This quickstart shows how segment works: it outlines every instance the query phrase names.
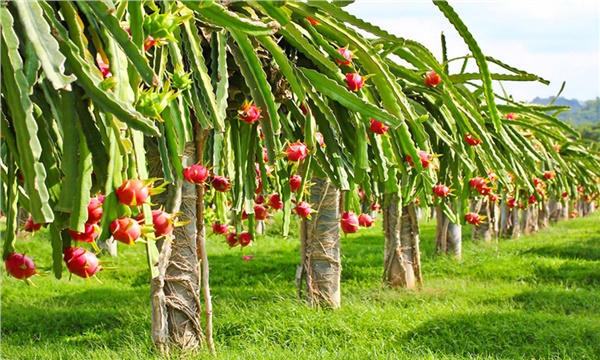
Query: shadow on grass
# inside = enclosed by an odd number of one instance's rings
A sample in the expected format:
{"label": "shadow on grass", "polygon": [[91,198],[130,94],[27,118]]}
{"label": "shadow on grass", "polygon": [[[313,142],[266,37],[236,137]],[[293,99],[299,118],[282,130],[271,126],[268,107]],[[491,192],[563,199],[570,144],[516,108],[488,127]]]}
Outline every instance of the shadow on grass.
{"label": "shadow on grass", "polygon": [[520,312],[513,313],[459,314],[448,317],[438,318],[427,322],[405,335],[405,340],[415,347],[425,348],[434,353],[455,357],[461,356],[468,357],[477,356],[499,358],[592,358],[600,353],[600,325],[591,321],[576,319],[564,316],[541,314],[527,314]]}
{"label": "shadow on grass", "polygon": [[564,286],[600,286],[600,263],[592,262],[583,262],[575,260],[565,262],[565,263],[559,266],[547,265],[537,265],[533,270],[533,274],[535,281],[543,283],[552,283]]}
{"label": "shadow on grass", "polygon": [[576,259],[585,260],[600,261],[600,236],[596,236],[584,242],[570,243],[566,245],[551,245],[532,248],[522,252],[522,254],[532,254],[546,257],[550,257],[568,259]]}
{"label": "shadow on grass", "polygon": [[529,312],[540,312],[564,315],[569,315],[574,314],[578,315],[593,314],[600,314],[600,295],[593,292],[581,289],[571,290],[559,289],[544,289],[540,290],[535,290],[525,291],[511,298],[515,303],[519,304],[522,309]]}
{"label": "shadow on grass", "polygon": [[[149,326],[149,317],[148,324],[135,315],[144,316],[148,311],[150,302],[148,289],[141,289],[137,291],[101,288],[89,290],[73,294],[57,296],[26,304],[13,302],[2,305],[2,328],[3,338],[18,342],[34,339],[42,341],[60,341],[63,337],[77,336],[89,333],[117,333],[129,329],[135,332],[138,328]],[[131,324],[135,320],[138,324]]]}

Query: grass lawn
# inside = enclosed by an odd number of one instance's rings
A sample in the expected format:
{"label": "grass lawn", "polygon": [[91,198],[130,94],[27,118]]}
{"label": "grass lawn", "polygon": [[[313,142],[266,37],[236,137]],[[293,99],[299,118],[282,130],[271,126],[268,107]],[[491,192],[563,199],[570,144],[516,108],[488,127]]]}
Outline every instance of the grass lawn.
{"label": "grass lawn", "polygon": [[[422,223],[422,258],[424,286],[419,292],[382,288],[383,239],[380,226],[343,238],[342,309],[335,311],[309,309],[305,301],[298,299],[293,280],[299,259],[299,242],[296,237],[284,239],[273,233],[258,240],[251,248],[230,250],[218,237],[209,237],[211,277],[216,348],[220,359],[572,359],[600,359],[600,212],[589,217],[558,224],[535,235],[489,245],[465,240],[463,262],[433,255],[435,226],[433,222]],[[77,278],[57,280],[52,275],[32,277],[37,289],[2,273],[1,359],[156,359],[150,337],[150,308],[148,278],[143,245],[133,247],[119,246],[120,256],[115,259],[103,258],[105,267],[114,267],[99,274],[102,284]],[[43,230],[30,239],[19,240],[16,249],[33,257],[39,267],[50,265],[50,242]],[[241,261],[243,255],[255,255],[251,261]],[[206,358],[208,354],[202,353],[197,358]]]}

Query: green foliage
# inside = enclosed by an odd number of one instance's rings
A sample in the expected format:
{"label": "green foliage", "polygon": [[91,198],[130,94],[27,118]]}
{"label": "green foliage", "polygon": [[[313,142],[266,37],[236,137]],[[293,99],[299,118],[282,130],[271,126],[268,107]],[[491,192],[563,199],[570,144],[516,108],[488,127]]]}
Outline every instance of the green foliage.
{"label": "green foliage", "polygon": [[562,120],[566,118],[571,124],[577,125],[581,125],[586,123],[595,124],[600,123],[600,98],[597,98],[593,100],[588,100],[579,108],[572,112],[567,113],[562,116]]}
{"label": "green foliage", "polygon": [[[582,125],[586,123],[594,124],[600,122],[600,98],[585,101],[583,103],[575,99],[570,100],[559,96],[554,103],[554,105],[570,106],[570,110],[562,112],[556,118],[574,125]],[[532,100],[532,103],[545,105],[554,99],[552,98],[541,98],[537,97]]]}
{"label": "green foliage", "polygon": [[[593,359],[600,351],[600,278],[600,238],[599,213],[562,223],[536,234],[513,240],[500,240],[496,246],[466,241],[461,263],[444,257],[433,257],[433,223],[422,223],[423,271],[427,279],[422,291],[412,292],[382,288],[380,280],[383,239],[380,226],[343,238],[342,307],[339,311],[314,311],[297,298],[293,281],[298,261],[299,242],[271,234],[261,238],[250,248],[229,250],[220,237],[208,237],[218,359],[336,358],[353,359],[449,359],[530,358]],[[105,266],[117,268],[99,273],[102,285],[78,278],[57,280],[49,276],[32,278],[39,288],[30,287],[12,278],[3,280],[2,299],[3,357],[11,359],[106,359],[110,358],[157,359],[150,340],[150,316],[147,289],[148,274],[143,246],[123,247],[117,259],[104,258]],[[43,231],[24,243],[24,250],[40,264],[49,262],[47,234]],[[243,255],[255,255],[251,261],[242,261]]]}
{"label": "green foliage", "polygon": [[587,139],[600,143],[600,122],[597,122],[593,124],[587,123],[582,123],[581,125],[575,126],[575,129],[580,132],[583,139]]}

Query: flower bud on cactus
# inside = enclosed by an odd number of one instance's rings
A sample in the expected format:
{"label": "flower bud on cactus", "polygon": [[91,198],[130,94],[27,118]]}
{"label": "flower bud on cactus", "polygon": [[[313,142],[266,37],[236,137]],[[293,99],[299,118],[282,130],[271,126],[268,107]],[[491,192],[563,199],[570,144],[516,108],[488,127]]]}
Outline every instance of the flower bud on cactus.
{"label": "flower bud on cactus", "polygon": [[386,133],[390,127],[390,126],[385,125],[381,122],[375,120],[371,118],[370,121],[370,128],[369,128],[371,132],[377,134],[382,135]]}
{"label": "flower bud on cactus", "polygon": [[442,80],[440,76],[434,71],[429,71],[431,72],[427,72],[425,78],[425,82],[427,85],[435,87],[436,86],[440,84]]}
{"label": "flower bud on cactus", "polygon": [[135,105],[136,109],[146,117],[158,119],[162,121],[161,114],[165,109],[179,94],[168,86],[165,86],[163,91],[161,92],[155,87],[140,92],[138,99]]}
{"label": "flower bud on cactus", "polygon": [[465,141],[468,145],[473,146],[477,146],[483,141],[478,139],[477,139],[470,134],[466,134],[465,137]]}
{"label": "flower bud on cactus", "polygon": [[157,11],[144,17],[143,27],[147,34],[148,34],[154,38],[161,39],[165,38],[176,42],[177,40],[173,37],[173,33],[177,30],[182,23],[190,19],[193,15],[192,12],[183,16],[179,16],[173,13],[168,12],[166,13],[161,13]]}
{"label": "flower bud on cactus", "polygon": [[191,72],[187,73],[181,73],[175,72],[171,77],[172,86],[173,88],[182,91],[190,90],[193,83],[192,77],[192,73]]}

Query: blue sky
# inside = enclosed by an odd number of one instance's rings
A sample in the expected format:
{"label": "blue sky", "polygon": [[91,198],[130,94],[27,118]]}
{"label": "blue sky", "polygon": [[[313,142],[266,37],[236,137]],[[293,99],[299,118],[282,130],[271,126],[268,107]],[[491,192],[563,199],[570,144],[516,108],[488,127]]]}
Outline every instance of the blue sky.
{"label": "blue sky", "polygon": [[[536,74],[550,81],[549,86],[538,83],[503,83],[506,90],[518,100],[529,101],[536,96],[547,97],[557,94],[564,80],[567,84],[561,96],[586,100],[600,96],[600,0],[545,1],[523,0],[489,0],[485,1],[449,1],[474,36],[484,53],[517,68]],[[437,57],[441,58],[440,35],[443,31],[447,40],[449,57],[466,55],[468,49],[455,30],[431,1],[423,0],[387,0],[358,0],[353,4],[349,5],[346,10],[399,36],[418,41],[430,48]],[[453,71],[459,71],[457,63]]]}

